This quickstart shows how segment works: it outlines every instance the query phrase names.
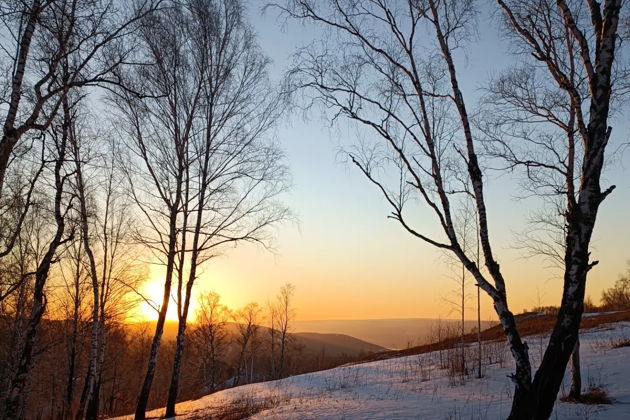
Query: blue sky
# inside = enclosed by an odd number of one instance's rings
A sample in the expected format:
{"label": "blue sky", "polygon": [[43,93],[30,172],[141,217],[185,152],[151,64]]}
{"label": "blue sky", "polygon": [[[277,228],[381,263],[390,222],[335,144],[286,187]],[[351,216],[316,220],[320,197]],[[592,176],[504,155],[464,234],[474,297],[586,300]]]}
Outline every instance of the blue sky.
{"label": "blue sky", "polygon": [[[264,302],[275,295],[283,283],[290,282],[296,285],[295,301],[299,319],[345,319],[455,316],[450,306],[444,303],[456,286],[451,268],[442,253],[412,238],[395,222],[386,218],[389,211],[383,199],[355,168],[343,162],[341,147],[354,141],[354,131],[344,124],[332,127],[315,112],[305,118],[299,111],[287,117],[277,130],[276,136],[286,155],[286,161],[292,172],[293,188],[284,198],[299,222],[285,224],[277,230],[274,252],[248,246],[235,249],[207,266],[198,290],[217,290],[229,306],[238,307],[250,301]],[[514,232],[522,230],[528,215],[536,206],[535,201],[518,199],[516,177],[492,172],[486,177],[491,233],[507,280],[512,309],[516,311],[541,304],[558,304],[562,285],[540,260],[524,260],[516,249]],[[630,195],[628,151],[609,154],[611,162],[604,176],[604,186],[613,183],[618,187],[601,208],[593,243],[594,257],[602,262],[590,273],[587,293],[597,300],[604,288],[609,287],[625,268],[630,255],[630,226],[628,222]],[[509,46],[500,38],[495,16],[487,9],[479,15],[479,38],[457,54],[461,81],[469,106],[474,106],[483,86],[490,78],[509,66],[516,57],[508,54]],[[248,10],[261,47],[272,60],[271,76],[280,81],[294,50],[321,35],[316,28],[289,21],[284,24],[272,9],[261,15],[257,7]],[[629,138],[630,128],[622,112],[615,116],[610,153]],[[484,298],[483,319],[494,317],[489,300]],[[431,232],[437,227],[429,222],[425,227]],[[471,315],[474,304],[471,298],[468,311]]]}

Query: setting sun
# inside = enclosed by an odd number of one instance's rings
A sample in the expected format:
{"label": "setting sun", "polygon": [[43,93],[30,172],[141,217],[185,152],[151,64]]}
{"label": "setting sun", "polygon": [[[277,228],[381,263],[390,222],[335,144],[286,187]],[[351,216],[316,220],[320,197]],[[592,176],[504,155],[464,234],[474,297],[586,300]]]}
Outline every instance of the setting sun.
{"label": "setting sun", "polygon": [[[137,308],[138,312],[135,317],[141,321],[154,321],[158,319],[158,312],[162,303],[164,290],[164,279],[157,276],[152,277],[143,284],[140,290],[142,296],[142,300],[140,304]],[[177,304],[173,296],[172,292],[167,314],[165,319],[172,321],[177,321]]]}
{"label": "setting sun", "polygon": [[[143,284],[140,288],[141,300],[132,318],[142,322],[147,321],[155,321],[158,319],[159,311],[163,299],[164,287],[164,277],[157,268],[152,268],[150,276]],[[168,310],[166,316],[167,321],[178,321],[176,294],[177,283],[175,279],[172,285]],[[197,293],[193,290],[190,303],[188,318],[189,322],[194,322],[198,306],[196,297]]]}

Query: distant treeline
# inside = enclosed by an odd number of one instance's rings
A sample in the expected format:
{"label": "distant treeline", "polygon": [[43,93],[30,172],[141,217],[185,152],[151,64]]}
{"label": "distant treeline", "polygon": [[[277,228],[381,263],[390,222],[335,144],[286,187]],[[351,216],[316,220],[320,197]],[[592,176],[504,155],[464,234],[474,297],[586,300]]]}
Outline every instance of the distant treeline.
{"label": "distant treeline", "polygon": [[[284,353],[281,357],[283,329],[278,305],[269,304],[265,310],[254,302],[237,311],[231,311],[221,305],[217,294],[212,293],[202,296],[197,321],[186,332],[178,401],[193,399],[227,387],[324,369],[362,359],[371,352],[382,348],[346,336],[319,334],[294,334],[288,331],[291,319],[286,323]],[[23,413],[25,419],[48,419],[59,418],[65,413],[78,407],[85,384],[85,373],[89,364],[91,324],[88,320],[75,322],[71,319],[44,319],[29,380],[28,412]],[[134,410],[156,322],[128,323],[120,322],[107,322],[105,332],[107,345],[102,366],[99,393],[101,402],[99,412],[107,416],[128,414]],[[167,396],[172,372],[176,342],[177,322],[167,324],[148,407],[153,408],[162,407]],[[0,317],[0,370],[3,383],[7,380],[7,366],[12,359],[15,325],[15,318],[5,314]],[[289,304],[288,314],[293,310]]]}

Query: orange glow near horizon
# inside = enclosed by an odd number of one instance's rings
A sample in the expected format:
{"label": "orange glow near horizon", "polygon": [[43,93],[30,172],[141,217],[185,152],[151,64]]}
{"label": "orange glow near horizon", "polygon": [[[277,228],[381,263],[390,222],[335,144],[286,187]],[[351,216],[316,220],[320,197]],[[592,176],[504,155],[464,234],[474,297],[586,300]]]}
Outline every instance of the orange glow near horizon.
{"label": "orange glow near horizon", "polygon": [[[229,254],[208,264],[195,285],[194,296],[212,290],[221,295],[221,303],[233,310],[255,301],[263,308],[276,297],[282,285],[289,282],[295,286],[294,306],[297,321],[411,318],[458,318],[459,314],[454,307],[446,302],[458,286],[456,275],[439,252],[418,245],[404,235],[397,235],[396,242],[370,245],[366,240],[363,249],[343,248],[333,239],[328,242],[304,241],[305,228],[300,235],[289,239],[279,254],[271,254],[253,247],[244,247],[231,250]],[[507,281],[510,308],[515,314],[538,306],[559,305],[563,283],[555,271],[545,269],[544,264],[516,258],[513,250],[501,250],[500,255]],[[598,303],[602,288],[610,287],[619,273],[620,265],[610,258],[591,272],[586,294]],[[476,319],[476,286],[468,281],[465,319]],[[482,290],[481,297],[481,317],[483,321],[498,319],[490,299]],[[390,251],[382,252],[389,247]]]}
{"label": "orange glow near horizon", "polygon": [[[283,240],[276,255],[251,245],[230,249],[223,257],[214,259],[203,265],[194,287],[188,321],[195,322],[198,295],[212,291],[218,293],[222,304],[235,311],[251,302],[257,302],[264,310],[268,302],[274,300],[283,284],[291,283],[296,287],[293,302],[297,321],[414,318],[458,318],[459,313],[447,300],[454,300],[452,293],[458,288],[457,273],[461,269],[448,262],[440,252],[416,242],[393,226],[387,231],[351,231],[349,237],[357,237],[352,248],[343,242],[345,232],[340,229],[336,233],[339,237],[327,236],[321,239],[317,223],[313,223],[297,232],[287,227],[282,233]],[[549,270],[539,261],[519,259],[517,251],[497,246],[498,254],[507,283],[510,308],[515,314],[538,306],[559,305],[562,290],[562,282],[557,271]],[[621,254],[624,248],[619,241],[608,240],[606,252],[598,253],[606,257],[589,275],[586,295],[598,304],[602,289],[610,287],[625,268],[625,261],[609,249]],[[155,265],[150,270],[147,281],[139,290],[158,306],[162,301],[164,277],[163,266]],[[476,288],[471,280],[467,287],[466,319],[476,319]],[[159,313],[147,303],[139,303],[134,319],[152,321],[157,319]],[[497,320],[490,298],[482,291],[481,319],[485,320]],[[168,320],[177,321],[176,302],[172,299],[169,303]],[[370,241],[370,235],[378,236],[380,241]]]}
{"label": "orange glow near horizon", "polygon": [[[458,318],[459,313],[445,301],[457,284],[442,264],[438,264],[434,255],[429,254],[426,259],[436,261],[432,266],[419,258],[413,266],[394,261],[381,265],[371,260],[360,266],[345,266],[341,264],[318,265],[301,261],[292,261],[249,249],[242,249],[229,256],[208,265],[195,284],[187,322],[194,323],[198,307],[197,299],[200,294],[213,291],[220,295],[222,304],[235,311],[250,302],[256,302],[263,308],[274,299],[283,284],[290,282],[296,287],[293,303],[296,313],[295,321],[413,318]],[[511,310],[516,314],[536,306],[558,305],[561,293],[561,280],[552,278],[540,268],[532,269],[526,261],[514,261],[505,267]],[[156,308],[162,303],[164,278],[159,269],[152,269],[149,278],[139,290],[152,304],[141,302],[130,318],[139,321],[155,321],[159,317]],[[616,278],[613,265],[607,272],[599,272],[590,279],[587,292],[597,304],[602,287],[609,287]],[[467,287],[466,319],[476,319],[476,288],[471,281]],[[498,319],[489,298],[482,291],[482,321]],[[176,302],[172,297],[166,319],[170,321],[178,321]],[[244,260],[249,264],[238,264]]]}

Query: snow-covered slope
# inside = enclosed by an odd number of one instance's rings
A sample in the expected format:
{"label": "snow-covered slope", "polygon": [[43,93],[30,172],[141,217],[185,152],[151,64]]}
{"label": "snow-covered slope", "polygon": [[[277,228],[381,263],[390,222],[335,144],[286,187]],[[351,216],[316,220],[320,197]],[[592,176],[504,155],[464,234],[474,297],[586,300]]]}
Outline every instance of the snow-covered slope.
{"label": "snow-covered slope", "polygon": [[[440,353],[436,352],[341,367],[325,371],[296,376],[277,381],[248,385],[226,390],[192,401],[179,404],[177,410],[181,419],[215,418],[220,412],[247,411],[254,413],[250,418],[257,419],[503,419],[509,411],[513,387],[507,375],[512,372],[510,356],[502,343],[484,343],[485,359],[494,362],[486,367],[484,378],[476,379],[474,374],[462,380],[460,376],[440,367]],[[630,321],[602,325],[595,329],[582,332],[581,338],[583,386],[602,386],[613,400],[613,405],[596,406],[558,402],[552,419],[630,419],[630,347],[614,348],[617,343],[630,339]],[[546,337],[527,337],[534,366],[540,356],[540,346],[545,344]],[[457,353],[455,349],[441,354],[443,361]],[[468,349],[471,359],[475,357],[475,347]],[[164,411],[156,410],[149,415],[157,417]],[[568,392],[568,374],[563,388]]]}

